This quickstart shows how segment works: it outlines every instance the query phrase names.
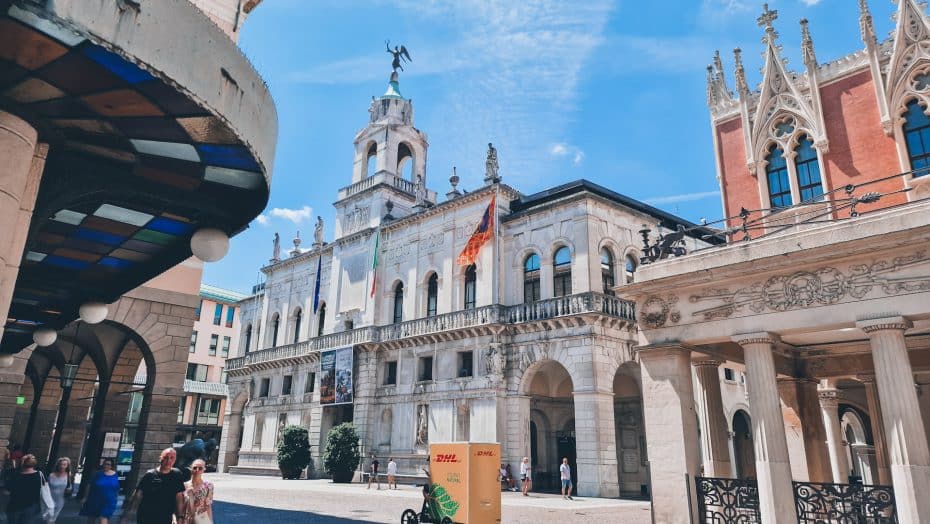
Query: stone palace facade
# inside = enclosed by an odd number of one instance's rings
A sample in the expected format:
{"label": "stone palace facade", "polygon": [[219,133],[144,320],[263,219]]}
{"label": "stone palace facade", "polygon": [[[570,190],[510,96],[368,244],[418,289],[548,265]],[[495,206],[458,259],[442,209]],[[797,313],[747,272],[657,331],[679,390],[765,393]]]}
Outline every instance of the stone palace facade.
{"label": "stone palace facade", "polygon": [[[468,193],[457,188],[458,176],[450,179],[452,187],[442,200],[425,186],[428,137],[414,127],[412,102],[401,96],[395,75],[386,94],[371,101],[369,124],[356,135],[352,183],[338,192],[334,241],[323,242],[321,220],[311,249],[281,253],[277,238],[272,262],[262,269],[267,281],[242,303],[241,356],[227,361],[230,394],[221,448],[221,471],[277,474],[275,443],[282,426],[296,423],[309,428],[315,467],[319,467],[326,434],[336,424],[351,420],[361,433],[363,452],[396,459],[401,473],[418,474],[431,442],[471,440],[501,442],[503,457],[517,472],[522,456],[532,456],[538,487],[556,487],[561,456],[573,463],[580,494],[603,496],[649,493],[639,376],[632,349],[638,342],[631,303],[617,298],[613,289],[633,280],[641,254],[637,248],[643,223],[670,232],[693,224],[589,182],[580,180],[528,196],[500,182],[495,149],[489,145],[485,186]],[[354,398],[352,403],[321,405],[321,352],[345,347],[353,349]],[[473,265],[456,262],[493,198],[497,201],[492,237],[480,250]],[[689,249],[705,245],[707,230],[699,227],[684,241]]]}

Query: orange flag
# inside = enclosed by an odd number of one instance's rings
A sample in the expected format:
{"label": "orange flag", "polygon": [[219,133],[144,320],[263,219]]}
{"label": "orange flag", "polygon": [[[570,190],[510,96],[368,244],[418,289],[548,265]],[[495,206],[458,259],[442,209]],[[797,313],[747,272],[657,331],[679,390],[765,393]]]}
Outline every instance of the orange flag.
{"label": "orange flag", "polygon": [[467,243],[457,260],[458,264],[465,266],[474,264],[482,246],[490,239],[494,237],[494,224],[496,212],[496,195],[494,195],[484,212],[481,221]]}

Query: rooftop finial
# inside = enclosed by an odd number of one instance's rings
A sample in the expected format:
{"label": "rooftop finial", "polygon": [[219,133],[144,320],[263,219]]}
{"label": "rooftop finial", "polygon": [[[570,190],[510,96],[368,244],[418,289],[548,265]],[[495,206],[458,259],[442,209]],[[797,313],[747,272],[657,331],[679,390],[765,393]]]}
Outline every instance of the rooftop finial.
{"label": "rooftop finial", "polygon": [[804,63],[810,67],[811,65],[816,66],[817,61],[815,56],[813,42],[808,27],[808,19],[800,19],[802,42],[802,54],[804,61]]}
{"label": "rooftop finial", "polygon": [[452,174],[449,178],[451,189],[446,193],[447,199],[452,199],[456,197],[461,196],[461,192],[457,188],[461,178],[457,175],[457,171],[455,165],[452,168]]}
{"label": "rooftop finial", "polygon": [[877,45],[877,37],[875,31],[872,17],[866,0],[859,0],[859,6],[860,14],[859,21],[861,38],[866,45]]}
{"label": "rooftop finial", "polygon": [[746,79],[745,72],[741,58],[741,48],[734,48],[735,69],[734,74],[735,75],[736,85],[740,98],[747,101],[750,91]]}
{"label": "rooftop finial", "polygon": [[404,71],[402,64],[402,60],[405,62],[413,62],[407,50],[404,45],[395,46],[393,50],[390,47],[389,40],[385,40],[386,48],[386,52],[387,52],[393,55],[392,68],[394,73],[396,74],[397,70]]}
{"label": "rooftop finial", "polygon": [[777,33],[774,28],[773,23],[778,17],[778,10],[770,10],[766,2],[763,6],[763,12],[757,19],[757,23],[760,27],[764,27],[766,33],[777,37]]}

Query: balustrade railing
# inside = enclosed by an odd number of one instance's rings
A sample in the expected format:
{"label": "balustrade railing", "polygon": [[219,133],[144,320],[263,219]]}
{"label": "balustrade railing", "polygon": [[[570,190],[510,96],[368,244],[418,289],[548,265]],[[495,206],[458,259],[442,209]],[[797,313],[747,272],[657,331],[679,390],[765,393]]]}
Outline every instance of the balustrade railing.
{"label": "balustrade railing", "polygon": [[416,319],[386,326],[372,326],[315,337],[309,340],[257,351],[239,357],[227,359],[226,370],[240,369],[252,364],[296,357],[325,349],[359,344],[394,341],[412,337],[493,324],[517,324],[587,313],[599,313],[631,321],[635,319],[633,303],[601,293],[588,292],[511,306],[493,305],[485,306]]}
{"label": "balustrade railing", "polygon": [[751,524],[761,523],[758,487],[755,480],[706,477],[696,476],[695,480],[698,505],[698,521],[703,524],[722,524],[726,523]]}
{"label": "balustrade railing", "polygon": [[834,524],[897,524],[894,493],[892,486],[799,482],[793,482],[795,504],[799,524],[829,523]]}

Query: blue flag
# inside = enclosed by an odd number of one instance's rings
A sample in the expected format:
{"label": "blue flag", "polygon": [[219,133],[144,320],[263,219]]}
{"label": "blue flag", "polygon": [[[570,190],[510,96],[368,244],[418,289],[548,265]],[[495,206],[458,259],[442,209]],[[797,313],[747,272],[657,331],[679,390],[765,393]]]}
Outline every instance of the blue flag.
{"label": "blue flag", "polygon": [[322,254],[318,260],[318,264],[315,285],[314,291],[313,310],[314,314],[316,314],[318,310],[320,294],[321,280],[321,272]]}

